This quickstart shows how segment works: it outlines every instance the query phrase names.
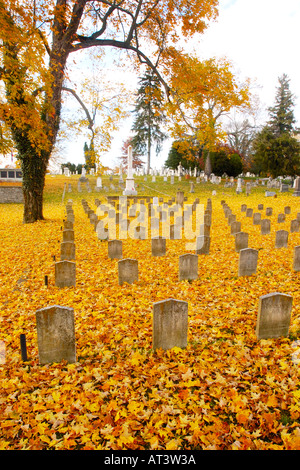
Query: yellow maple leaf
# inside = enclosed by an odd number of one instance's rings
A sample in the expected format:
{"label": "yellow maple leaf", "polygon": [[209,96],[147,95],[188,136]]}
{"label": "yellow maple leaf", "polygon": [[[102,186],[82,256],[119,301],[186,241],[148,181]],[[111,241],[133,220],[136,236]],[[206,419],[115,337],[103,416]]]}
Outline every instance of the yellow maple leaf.
{"label": "yellow maple leaf", "polygon": [[267,406],[276,408],[278,405],[278,401],[275,395],[274,394],[269,396],[267,402]]}

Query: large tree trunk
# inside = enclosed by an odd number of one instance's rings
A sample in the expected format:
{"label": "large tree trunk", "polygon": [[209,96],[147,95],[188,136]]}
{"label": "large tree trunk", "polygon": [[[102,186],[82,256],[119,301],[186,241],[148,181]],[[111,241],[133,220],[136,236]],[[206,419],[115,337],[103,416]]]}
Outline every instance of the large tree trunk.
{"label": "large tree trunk", "polygon": [[208,177],[210,176],[212,172],[212,168],[210,156],[210,152],[208,152],[206,158],[205,163],[205,167],[204,171],[205,173]]}
{"label": "large tree trunk", "polygon": [[45,153],[41,155],[37,155],[32,152],[32,154],[28,156],[28,154],[22,158],[22,165],[21,165],[23,176],[23,184],[22,184],[24,199],[24,206],[23,223],[30,223],[44,219],[43,212],[43,194],[45,182],[45,178],[48,160],[48,157]]}

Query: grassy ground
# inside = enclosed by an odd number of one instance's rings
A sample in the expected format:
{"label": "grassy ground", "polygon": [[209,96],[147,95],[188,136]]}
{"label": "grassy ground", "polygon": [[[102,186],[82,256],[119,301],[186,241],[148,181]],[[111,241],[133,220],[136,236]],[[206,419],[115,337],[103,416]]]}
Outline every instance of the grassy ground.
{"label": "grassy ground", "polygon": [[[135,284],[119,286],[117,262],[107,257],[107,243],[99,241],[80,203],[84,197],[95,210],[94,198],[106,201],[106,195],[121,195],[122,191],[77,192],[77,177],[47,176],[44,203],[44,221],[28,225],[23,224],[22,204],[0,205],[1,235],[0,258],[0,358],[0,449],[257,449],[300,449],[300,407],[299,366],[295,357],[295,342],[300,339],[299,274],[292,270],[294,246],[300,245],[300,233],[289,233],[288,248],[275,249],[275,231],[279,229],[289,230],[290,222],[300,211],[300,200],[289,193],[277,193],[277,198],[264,197],[266,187],[253,188],[250,196],[235,194],[234,188],[225,188],[221,185],[195,184],[195,194],[190,193],[190,182],[185,180],[172,185],[157,177],[157,183],[136,177],[138,195],[164,197],[165,201],[182,189],[191,204],[197,196],[205,206],[208,198],[212,199],[211,249],[209,255],[199,255],[199,275],[196,281],[178,281],[178,257],[186,252],[186,240],[167,240],[167,256],[155,259],[151,254],[151,240],[123,240],[123,257],[139,259],[139,280]],[[38,356],[35,311],[50,304],[74,307],[77,356],[76,364],[59,363],[39,366]],[[152,313],[153,303],[170,297],[188,302],[189,314],[188,345],[186,349],[174,348],[168,351],[152,351]],[[293,307],[289,337],[257,341],[255,331],[259,296],[276,291],[293,295]],[[59,261],[65,205],[70,198],[73,202],[75,215],[76,271],[76,287],[60,289],[54,284],[54,257]],[[258,272],[250,277],[238,277],[238,255],[220,201],[225,200],[241,222],[243,231],[249,232],[249,247],[259,249]],[[259,203],[273,208],[270,235],[260,236],[260,229],[239,209],[244,202],[256,211]],[[26,333],[28,362],[22,363],[19,336]],[[288,204],[292,208],[284,223],[277,224],[277,216]],[[72,192],[63,194],[64,182],[72,184]],[[111,182],[103,177],[103,184],[109,187]],[[90,177],[91,187],[95,186],[96,178]],[[47,288],[44,281],[46,274],[49,280]]]}

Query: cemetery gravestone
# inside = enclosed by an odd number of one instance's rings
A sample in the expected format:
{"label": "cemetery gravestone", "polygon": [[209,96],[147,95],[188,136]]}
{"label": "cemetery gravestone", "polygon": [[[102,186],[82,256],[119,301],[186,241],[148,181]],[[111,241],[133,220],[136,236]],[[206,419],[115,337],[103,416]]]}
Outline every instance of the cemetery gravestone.
{"label": "cemetery gravestone", "polygon": [[63,242],[74,242],[74,230],[66,229],[67,230],[63,230]]}
{"label": "cemetery gravestone", "polygon": [[253,224],[255,225],[259,225],[261,221],[261,213],[254,213],[253,218]]}
{"label": "cemetery gravestone", "polygon": [[289,190],[289,185],[287,184],[281,184],[280,188],[280,192],[288,192]]}
{"label": "cemetery gravestone", "polygon": [[238,252],[243,249],[248,248],[248,244],[249,234],[244,232],[239,232],[235,234],[235,251]]}
{"label": "cemetery gravestone", "polygon": [[184,192],[182,191],[178,191],[176,195],[176,204],[183,205],[184,201]]}
{"label": "cemetery gravestone", "polygon": [[279,214],[278,215],[277,222],[279,223],[283,223],[285,220],[285,214],[281,213]]}
{"label": "cemetery gravestone", "polygon": [[75,260],[75,243],[71,242],[62,242],[61,245],[61,250],[60,259],[61,261],[66,260]]}
{"label": "cemetery gravestone", "polygon": [[75,286],[76,284],[76,266],[75,262],[64,260],[65,261],[56,262],[55,265],[55,285],[58,287],[68,287]]}
{"label": "cemetery gravestone", "polygon": [[168,299],[153,304],[153,349],[155,350],[161,348],[165,350],[170,349],[174,347],[183,348],[187,347],[188,317],[188,303],[186,302],[173,299]]}
{"label": "cemetery gravestone", "polygon": [[133,284],[136,281],[138,281],[138,261],[133,259],[126,259],[118,261],[118,269],[119,285],[123,285],[123,283]]}
{"label": "cemetery gravestone", "polygon": [[122,241],[120,240],[109,240],[108,243],[108,257],[112,259],[122,259]]}
{"label": "cemetery gravestone", "polygon": [[253,215],[253,209],[251,208],[247,208],[246,211],[246,217],[252,217]]}
{"label": "cemetery gravestone", "polygon": [[257,339],[261,339],[276,338],[282,336],[287,336],[289,330],[292,306],[293,299],[292,296],[275,292],[275,293],[265,295],[260,297],[259,302],[258,315],[256,329],[256,333]]}
{"label": "cemetery gravestone", "polygon": [[201,235],[196,238],[196,254],[209,254],[210,246],[210,236]]}
{"label": "cemetery gravestone", "polygon": [[239,221],[234,221],[233,223],[232,221],[231,228],[231,234],[234,235],[239,232],[241,231],[241,222]]}
{"label": "cemetery gravestone", "polygon": [[269,219],[262,219],[261,222],[261,235],[269,234],[270,232],[271,223]]}
{"label": "cemetery gravestone", "polygon": [[266,209],[266,216],[271,216],[273,212],[273,209],[269,207],[267,208]]}
{"label": "cemetery gravestone", "polygon": [[164,256],[166,253],[166,238],[160,237],[153,237],[151,241],[152,256]]}
{"label": "cemetery gravestone", "polygon": [[231,213],[228,217],[228,224],[230,227],[232,223],[236,221],[236,215],[232,214]]}
{"label": "cemetery gravestone", "polygon": [[300,223],[299,222],[297,219],[295,219],[291,221],[290,227],[290,231],[291,233],[298,232],[299,232]]}
{"label": "cemetery gravestone", "polygon": [[293,270],[298,272],[299,270],[300,272],[300,246],[296,246],[294,249],[293,267]]}
{"label": "cemetery gravestone", "polygon": [[250,248],[240,249],[238,276],[251,276],[251,275],[256,273],[258,257],[258,250],[257,250]]}
{"label": "cemetery gravestone", "polygon": [[300,177],[297,177],[295,181],[294,190],[293,196],[298,196],[299,198],[300,194]]}
{"label": "cemetery gravestone", "polygon": [[192,254],[185,254],[179,256],[179,280],[193,280],[198,278],[198,255]]}
{"label": "cemetery gravestone", "polygon": [[37,336],[38,344],[39,360],[40,364],[55,363],[65,360],[70,363],[76,362],[75,328],[74,325],[74,312],[73,308],[56,306],[47,307],[36,311]]}
{"label": "cemetery gravestone", "polygon": [[180,224],[171,224],[170,227],[170,239],[172,240],[181,239],[182,237],[182,225]]}
{"label": "cemetery gravestone", "polygon": [[74,225],[73,222],[72,222],[68,220],[64,220],[63,222],[64,226],[64,230],[73,230]]}
{"label": "cemetery gravestone", "polygon": [[200,225],[200,231],[199,235],[202,236],[204,235],[208,237],[210,236],[210,225],[204,223]]}
{"label": "cemetery gravestone", "polygon": [[275,248],[278,248],[287,247],[288,242],[288,238],[289,232],[288,232],[284,230],[280,230],[276,232],[275,244]]}

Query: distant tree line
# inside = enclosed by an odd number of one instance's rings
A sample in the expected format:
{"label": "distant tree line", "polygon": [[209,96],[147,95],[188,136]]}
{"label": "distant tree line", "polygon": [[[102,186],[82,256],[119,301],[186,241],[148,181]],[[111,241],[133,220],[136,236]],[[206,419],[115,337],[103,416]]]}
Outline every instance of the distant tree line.
{"label": "distant tree line", "polygon": [[[212,172],[217,176],[221,176],[225,173],[230,176],[236,176],[242,173],[243,169],[243,164],[241,155],[234,149],[229,146],[224,144],[219,146],[216,151],[210,151],[209,154],[212,170]],[[205,163],[208,152],[201,150],[197,150],[196,148],[190,149],[180,146],[180,141],[174,142],[169,152],[168,158],[165,163],[165,166],[172,169],[177,169],[180,163],[184,170],[188,170],[190,167],[192,171],[196,168],[200,171],[204,171],[205,167]]]}
{"label": "distant tree line", "polygon": [[233,121],[227,129],[227,142],[222,145],[217,145],[213,152],[196,146],[195,139],[190,139],[190,145],[186,146],[186,141],[174,140],[165,164],[166,167],[176,169],[180,161],[183,168],[187,169],[196,167],[200,170],[206,170],[205,162],[208,154],[210,161],[210,171],[216,175],[221,176],[225,173],[229,176],[235,176],[248,171],[260,176],[270,176],[274,178],[280,175],[285,176],[293,176],[300,175],[300,143],[296,137],[300,132],[295,126],[294,107],[294,97],[289,89],[289,77],[285,74],[278,79],[279,83],[276,93],[274,106],[268,109],[269,119],[267,123],[259,128],[252,126],[247,118],[241,123]]}
{"label": "distant tree line", "polygon": [[84,154],[85,164],[76,164],[69,162],[61,164],[61,167],[63,171],[65,167],[69,169],[71,173],[75,173],[82,174],[82,167],[83,169],[84,167],[87,172],[89,172],[91,168],[96,170],[96,166],[94,162],[94,152],[93,145],[91,142],[90,147],[85,141],[83,152],[84,150]]}

